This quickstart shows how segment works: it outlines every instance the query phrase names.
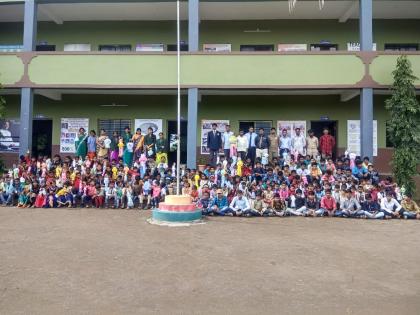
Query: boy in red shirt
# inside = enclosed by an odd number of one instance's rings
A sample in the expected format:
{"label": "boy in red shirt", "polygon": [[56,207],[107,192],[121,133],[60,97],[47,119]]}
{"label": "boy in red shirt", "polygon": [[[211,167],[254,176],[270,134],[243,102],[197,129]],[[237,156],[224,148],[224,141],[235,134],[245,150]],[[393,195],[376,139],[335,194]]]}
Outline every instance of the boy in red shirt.
{"label": "boy in red shirt", "polygon": [[336,209],[336,202],[334,198],[332,196],[331,190],[326,190],[326,194],[321,199],[321,215],[326,215],[330,217],[334,216]]}

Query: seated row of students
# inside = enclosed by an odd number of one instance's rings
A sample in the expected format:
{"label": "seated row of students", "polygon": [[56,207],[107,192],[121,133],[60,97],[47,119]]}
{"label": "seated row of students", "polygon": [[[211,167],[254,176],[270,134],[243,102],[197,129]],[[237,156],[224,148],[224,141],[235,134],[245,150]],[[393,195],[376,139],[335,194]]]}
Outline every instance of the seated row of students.
{"label": "seated row of students", "polygon": [[[339,201],[335,199],[331,190],[326,190],[325,195],[318,199],[314,191],[309,191],[305,196],[299,188],[296,193],[289,198],[281,198],[279,194],[272,194],[266,190],[257,192],[254,198],[248,198],[243,190],[238,190],[229,204],[229,202],[222,189],[218,189],[217,194],[214,198],[210,198],[210,191],[204,191],[201,198],[197,202],[197,206],[200,207],[205,215],[238,216],[301,216],[314,217],[321,216],[355,218],[378,219],[390,219],[394,218],[415,219],[420,219],[420,209],[410,195],[406,195],[400,204],[394,197],[393,191],[388,191],[385,197],[380,200],[380,202],[374,200],[370,192],[363,197],[364,201],[360,203],[354,196],[350,189],[346,190],[344,196]],[[267,192],[270,196],[267,199]]]}

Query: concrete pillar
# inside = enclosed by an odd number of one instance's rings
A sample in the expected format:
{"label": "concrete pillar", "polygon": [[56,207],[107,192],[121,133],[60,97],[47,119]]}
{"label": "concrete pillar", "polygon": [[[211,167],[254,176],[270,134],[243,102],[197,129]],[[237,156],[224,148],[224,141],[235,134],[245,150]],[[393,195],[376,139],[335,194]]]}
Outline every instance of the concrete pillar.
{"label": "concrete pillar", "polygon": [[192,169],[196,167],[197,146],[198,116],[198,88],[189,88],[188,91],[188,112],[187,145],[187,167]]}
{"label": "concrete pillar", "polygon": [[194,52],[199,50],[199,0],[189,0],[188,3],[188,35],[189,51],[190,51]]}
{"label": "concrete pillar", "polygon": [[[360,151],[362,157],[366,156],[372,159],[373,155],[373,88],[362,88],[360,95],[360,130],[361,134],[360,141]],[[372,0],[359,0],[360,5],[359,20],[360,43],[361,51],[372,51],[373,45],[373,34],[372,23],[373,19],[372,14]]]}
{"label": "concrete pillar", "polygon": [[[198,115],[198,88],[188,88],[188,119],[187,142],[187,168],[196,168],[197,145]],[[199,50],[199,0],[188,0],[188,34],[189,52],[195,52]]]}
{"label": "concrete pillar", "polygon": [[[20,144],[19,154],[24,155],[27,151],[32,149],[32,131],[33,109],[33,89],[29,88],[22,88],[21,91],[20,125],[20,134],[19,138]],[[36,43],[37,21],[37,4],[35,0],[26,0],[24,6],[24,23],[23,46],[23,51],[33,51]]]}

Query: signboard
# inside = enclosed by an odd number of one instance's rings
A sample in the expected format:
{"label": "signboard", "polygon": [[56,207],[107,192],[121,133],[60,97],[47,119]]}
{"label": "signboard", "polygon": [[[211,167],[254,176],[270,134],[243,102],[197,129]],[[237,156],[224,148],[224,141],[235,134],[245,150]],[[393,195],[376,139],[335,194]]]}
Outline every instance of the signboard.
{"label": "signboard", "polygon": [[289,136],[293,137],[296,135],[295,130],[296,128],[300,128],[302,136],[303,134],[306,138],[306,130],[307,132],[306,125],[306,121],[277,121],[277,131],[279,135],[281,134],[283,129],[287,130]]}
{"label": "signboard", "polygon": [[229,120],[202,120],[201,123],[201,154],[209,154],[209,150],[207,147],[207,133],[212,130],[212,124],[215,123],[217,124],[217,130],[222,133],[225,131],[225,126],[229,124]]}
{"label": "signboard", "polygon": [[[348,42],[347,45],[347,50],[350,51],[360,51],[360,43],[356,42]],[[376,43],[373,43],[372,51],[376,51],[377,46]]]}
{"label": "signboard", "polygon": [[61,118],[61,122],[60,145],[60,153],[76,153],[75,142],[80,128],[84,128],[88,133],[89,125],[89,118]]}
{"label": "signboard", "polygon": [[19,140],[20,130],[20,119],[0,119],[0,152],[18,152],[20,144]]}
{"label": "signboard", "polygon": [[87,52],[91,51],[91,44],[65,44],[64,47],[64,51],[66,51]]}
{"label": "signboard", "polygon": [[290,52],[303,51],[307,51],[307,44],[278,44],[278,52]]}
{"label": "signboard", "polygon": [[[347,123],[347,151],[350,153],[354,153],[359,156],[360,156],[360,141],[361,137],[360,132],[360,120],[348,120]],[[377,120],[373,120],[373,156],[377,156],[378,151],[377,138]]]}
{"label": "signboard", "polygon": [[152,128],[155,135],[157,136],[160,133],[158,132],[163,132],[162,126],[163,122],[162,119],[135,119],[135,128],[134,133],[136,129],[139,128],[143,131],[141,132],[145,134],[147,133],[147,129],[150,127]]}
{"label": "signboard", "polygon": [[203,51],[208,52],[231,52],[231,44],[204,44],[203,47]]}
{"label": "signboard", "polygon": [[137,44],[136,47],[136,52],[163,52],[164,50],[164,45],[162,44]]}

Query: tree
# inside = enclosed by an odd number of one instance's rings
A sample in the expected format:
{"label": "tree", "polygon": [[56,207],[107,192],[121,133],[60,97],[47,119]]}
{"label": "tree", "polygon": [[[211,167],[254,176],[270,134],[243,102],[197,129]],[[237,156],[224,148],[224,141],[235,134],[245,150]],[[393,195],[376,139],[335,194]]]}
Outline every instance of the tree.
{"label": "tree", "polygon": [[[4,112],[5,108],[5,106],[6,102],[4,98],[0,93],[0,118],[3,117]],[[2,86],[0,82],[0,91],[2,90]]]}
{"label": "tree", "polygon": [[415,191],[415,184],[413,178],[417,173],[417,165],[419,161],[420,145],[420,105],[416,97],[414,82],[417,78],[413,74],[410,62],[404,54],[398,58],[396,68],[393,72],[394,83],[391,88],[392,93],[392,97],[386,101],[386,108],[390,114],[390,119],[387,126],[390,135],[390,139],[394,146],[394,152],[392,162],[394,175],[398,185],[403,188],[405,192],[413,194]]}

